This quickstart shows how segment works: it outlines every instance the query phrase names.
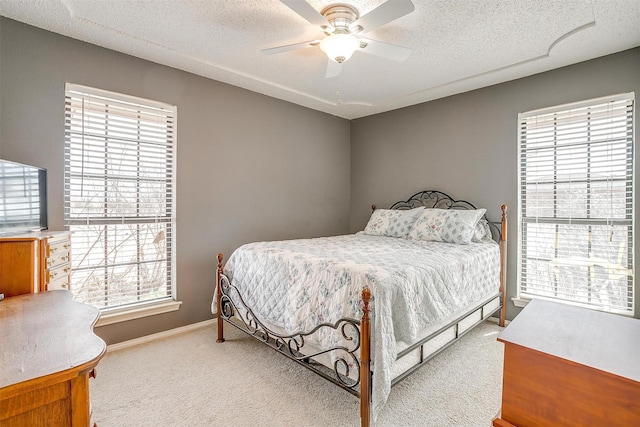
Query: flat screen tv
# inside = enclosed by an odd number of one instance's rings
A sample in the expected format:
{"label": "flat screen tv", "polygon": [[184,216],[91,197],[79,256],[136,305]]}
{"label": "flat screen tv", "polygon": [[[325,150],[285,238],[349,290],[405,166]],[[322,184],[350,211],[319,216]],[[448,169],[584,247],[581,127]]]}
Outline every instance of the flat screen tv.
{"label": "flat screen tv", "polygon": [[47,173],[46,169],[21,164],[0,159],[0,235],[48,229],[47,218]]}

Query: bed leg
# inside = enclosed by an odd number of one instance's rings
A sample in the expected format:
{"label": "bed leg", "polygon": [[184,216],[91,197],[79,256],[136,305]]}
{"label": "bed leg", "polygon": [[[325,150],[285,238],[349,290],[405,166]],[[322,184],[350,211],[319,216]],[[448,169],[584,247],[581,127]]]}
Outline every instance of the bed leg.
{"label": "bed leg", "polygon": [[217,256],[218,263],[217,266],[217,282],[216,286],[217,300],[217,307],[216,311],[217,323],[217,338],[216,342],[221,343],[225,341],[224,336],[223,320],[221,316],[221,311],[222,307],[221,300],[222,296],[221,281],[221,276],[223,271],[222,266],[222,262],[223,256],[220,252]]}
{"label": "bed leg", "polygon": [[360,375],[360,392],[361,424],[362,427],[369,427],[370,423],[371,409],[371,379],[370,348],[371,338],[370,317],[369,315],[370,311],[369,304],[371,296],[371,291],[367,288],[362,289],[363,315],[361,321]]}
{"label": "bed leg", "polygon": [[507,264],[506,266],[507,258],[507,218],[506,214],[507,210],[507,205],[502,205],[501,208],[502,212],[501,225],[500,257],[500,292],[502,293],[501,302],[501,307],[499,321],[499,326],[504,327],[506,318],[506,276]]}

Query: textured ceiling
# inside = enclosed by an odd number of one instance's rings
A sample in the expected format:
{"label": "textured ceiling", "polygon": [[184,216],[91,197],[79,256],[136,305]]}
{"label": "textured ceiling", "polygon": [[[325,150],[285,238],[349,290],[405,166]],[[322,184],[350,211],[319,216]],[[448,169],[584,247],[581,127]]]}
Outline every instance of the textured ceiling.
{"label": "textured ceiling", "polygon": [[[405,62],[399,63],[358,51],[344,64],[340,76],[325,79],[327,59],[318,46],[274,55],[264,55],[260,49],[324,38],[324,33],[277,0],[30,0],[0,0],[0,15],[71,37],[349,119],[370,115],[537,73],[631,48],[640,45],[640,0],[413,0],[415,11],[366,34],[369,38],[410,48],[414,51]],[[385,2],[381,0],[343,0],[357,8],[361,16]],[[335,0],[308,0],[309,4],[319,11]]]}

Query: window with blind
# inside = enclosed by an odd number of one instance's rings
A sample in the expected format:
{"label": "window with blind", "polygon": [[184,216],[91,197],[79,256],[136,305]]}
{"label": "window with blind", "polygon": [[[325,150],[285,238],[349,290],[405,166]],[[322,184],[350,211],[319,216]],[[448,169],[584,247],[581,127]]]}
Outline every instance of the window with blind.
{"label": "window with blind", "polygon": [[519,114],[519,277],[519,297],[525,299],[539,297],[574,303],[596,309],[632,315],[634,307],[633,251],[633,157],[634,143],[633,126],[634,94],[632,93]]}
{"label": "window with blind", "polygon": [[65,130],[65,226],[72,231],[72,287],[75,299],[103,309],[124,308],[142,303],[167,301],[175,297],[174,251],[175,235],[175,160],[176,110],[175,106],[71,84],[66,84]]}

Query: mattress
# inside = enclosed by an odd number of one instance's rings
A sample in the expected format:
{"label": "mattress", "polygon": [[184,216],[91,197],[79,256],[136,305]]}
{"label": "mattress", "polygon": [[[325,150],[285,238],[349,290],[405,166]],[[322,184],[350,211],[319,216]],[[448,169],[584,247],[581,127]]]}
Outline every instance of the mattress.
{"label": "mattress", "polygon": [[[366,286],[372,290],[372,348],[373,374],[372,413],[374,420],[387,399],[395,371],[394,367],[399,351],[423,338],[425,332],[469,307],[496,295],[499,285],[499,246],[493,242],[473,243],[462,245],[438,242],[427,242],[358,233],[351,235],[283,241],[251,243],[236,249],[225,266],[225,273],[242,296],[245,302],[261,320],[289,333],[308,331],[320,323],[333,322],[345,317],[359,319],[363,315],[360,303],[361,289]],[[337,334],[322,331],[310,340],[311,345],[325,349],[340,344],[341,337]]]}

